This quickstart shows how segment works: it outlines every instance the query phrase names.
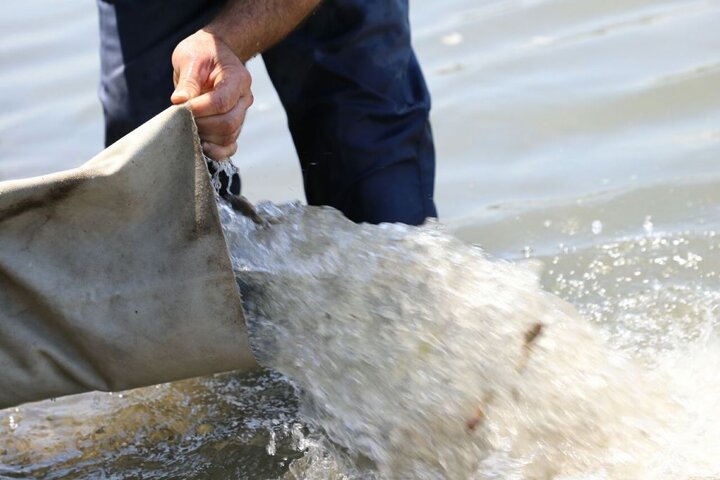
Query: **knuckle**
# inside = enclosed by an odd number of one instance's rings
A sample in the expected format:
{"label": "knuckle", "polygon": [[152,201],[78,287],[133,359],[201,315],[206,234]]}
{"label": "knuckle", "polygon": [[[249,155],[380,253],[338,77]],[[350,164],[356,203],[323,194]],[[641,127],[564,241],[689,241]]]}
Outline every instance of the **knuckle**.
{"label": "knuckle", "polygon": [[182,44],[181,44],[176,47],[171,56],[171,62],[173,66],[177,69],[182,62],[183,62],[185,55],[184,48],[183,50]]}
{"label": "knuckle", "polygon": [[226,113],[230,111],[232,107],[229,100],[228,96],[220,94],[212,96],[212,103],[214,110],[220,113]]}
{"label": "knuckle", "polygon": [[195,93],[200,91],[200,87],[198,82],[195,78],[186,76],[184,78],[181,74],[179,81],[179,84],[186,88]]}
{"label": "knuckle", "polygon": [[182,42],[175,49],[172,54],[171,58],[171,62],[173,66],[177,70],[185,70],[192,61],[193,58],[191,50],[190,52]]}
{"label": "knuckle", "polygon": [[224,118],[219,122],[217,130],[220,135],[225,136],[229,136],[233,134],[238,127],[235,122],[233,118]]}
{"label": "knuckle", "polygon": [[239,79],[239,85],[241,89],[245,91],[250,89],[252,84],[252,77],[247,69],[244,68],[239,71],[238,81]]}

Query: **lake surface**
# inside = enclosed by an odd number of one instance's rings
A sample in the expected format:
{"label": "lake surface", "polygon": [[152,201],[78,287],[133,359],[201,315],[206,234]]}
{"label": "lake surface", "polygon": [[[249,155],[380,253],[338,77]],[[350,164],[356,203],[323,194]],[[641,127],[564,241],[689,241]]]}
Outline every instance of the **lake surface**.
{"label": "lake surface", "polygon": [[[434,100],[432,119],[437,145],[436,200],[442,222],[464,241],[481,245],[493,255],[512,260],[533,257],[544,262],[543,286],[572,303],[604,332],[615,347],[638,355],[650,364],[662,353],[712,346],[719,324],[720,132],[720,1],[558,1],[418,0],[412,3],[413,38]],[[227,375],[121,394],[94,394],[0,412],[0,474],[18,478],[97,478],[99,471],[112,478],[273,478],[288,475],[287,464],[298,459],[316,467],[322,460],[311,456],[313,441],[298,421],[292,389],[272,372],[249,375]],[[35,175],[79,165],[102,149],[102,118],[97,96],[98,46],[96,8],[92,1],[9,0],[0,21],[4,37],[0,49],[0,180]],[[235,160],[242,170],[245,193],[252,200],[284,201],[303,198],[299,169],[282,110],[259,60],[251,61],[256,102],[248,116]],[[713,385],[688,385],[688,389],[712,389]],[[271,449],[276,435],[286,439]]]}

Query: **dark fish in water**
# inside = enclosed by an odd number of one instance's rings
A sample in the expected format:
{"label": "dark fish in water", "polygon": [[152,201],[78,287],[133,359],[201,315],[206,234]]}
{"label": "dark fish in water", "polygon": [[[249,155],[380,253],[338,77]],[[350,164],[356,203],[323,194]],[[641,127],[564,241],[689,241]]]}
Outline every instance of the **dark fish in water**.
{"label": "dark fish in water", "polygon": [[267,225],[267,222],[260,217],[252,203],[241,195],[241,187],[242,183],[238,168],[234,165],[230,159],[220,161],[216,161],[206,157],[206,164],[211,177],[211,183],[221,198],[228,202],[234,210],[249,218],[255,223],[259,225]]}
{"label": "dark fish in water", "polygon": [[255,224],[262,225],[267,225],[268,222],[261,217],[257,212],[253,204],[242,195],[234,195],[226,191],[219,195],[230,204],[234,210],[251,219]]}

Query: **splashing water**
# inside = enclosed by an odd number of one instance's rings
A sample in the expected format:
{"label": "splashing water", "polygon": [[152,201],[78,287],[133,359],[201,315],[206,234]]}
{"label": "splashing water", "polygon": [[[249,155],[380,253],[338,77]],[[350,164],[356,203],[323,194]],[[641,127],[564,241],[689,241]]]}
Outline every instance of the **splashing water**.
{"label": "splashing water", "polygon": [[[260,361],[290,377],[301,391],[301,412],[309,423],[325,432],[337,447],[321,446],[292,465],[287,478],[327,478],[333,467],[337,478],[509,478],[616,479],[709,478],[720,473],[720,448],[710,445],[720,429],[718,375],[698,366],[716,363],[720,358],[708,345],[688,358],[650,369],[624,354],[607,348],[603,335],[563,301],[540,289],[534,273],[510,263],[491,259],[480,250],[456,240],[434,222],[419,228],[396,225],[355,225],[330,208],[264,204],[260,209],[277,221],[270,228],[259,228],[222,205],[221,214],[236,274],[245,298],[253,344]],[[336,462],[330,471],[323,465]]]}

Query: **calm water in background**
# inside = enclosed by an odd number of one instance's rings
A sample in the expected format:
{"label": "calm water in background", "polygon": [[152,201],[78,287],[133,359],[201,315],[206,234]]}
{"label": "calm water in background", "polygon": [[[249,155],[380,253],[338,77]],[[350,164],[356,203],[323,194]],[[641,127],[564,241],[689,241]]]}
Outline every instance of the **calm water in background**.
{"label": "calm water in background", "polygon": [[[687,181],[708,181],[720,175],[720,33],[720,1],[555,1],[417,0],[412,4],[415,44],[434,98],[433,120],[438,152],[437,201],[444,223],[470,228],[505,216],[505,212],[575,204],[577,200]],[[102,148],[101,112],[96,96],[98,73],[97,21],[93,1],[9,0],[0,21],[4,39],[0,44],[0,178],[14,178],[48,172],[80,164]],[[259,59],[251,62],[256,100],[244,130],[236,160],[243,172],[250,199],[289,200],[303,197],[299,171],[282,110]],[[494,249],[505,249],[508,238],[484,234],[462,233],[469,240],[482,240]],[[520,243],[532,240],[527,233],[516,235]],[[639,227],[643,219],[625,219]],[[582,230],[589,231],[589,221],[582,220]]]}
{"label": "calm water in background", "polygon": [[[442,221],[466,241],[482,244],[489,252],[506,258],[539,257],[545,264],[544,285],[569,300],[605,329],[615,345],[652,356],[655,350],[676,348],[717,329],[719,298],[716,230],[720,227],[720,16],[720,1],[549,1],[417,0],[413,4],[414,41],[434,99],[433,119],[438,155],[436,198]],[[102,135],[101,111],[96,96],[98,72],[96,15],[92,1],[9,0],[3,7],[0,53],[0,180],[34,175],[79,165],[101,149]],[[281,415],[293,416],[282,384],[263,377],[255,389],[249,379],[176,385],[162,407],[171,411],[144,435],[121,435],[117,445],[99,440],[92,430],[96,452],[135,445],[141,459],[155,458],[167,470],[163,435],[190,429],[213,438],[193,445],[207,457],[231,458],[250,469],[247,478],[262,478],[249,461],[265,450],[266,436],[237,448],[226,445],[228,431],[251,431],[247,418],[269,423],[278,413],[246,414],[260,407],[246,399],[255,391],[261,404],[275,398]],[[298,167],[281,108],[258,59],[251,62],[256,102],[246,124],[235,161],[242,169],[246,196],[281,201],[303,197]],[[59,401],[55,409],[44,407],[0,415],[0,428],[38,430],[32,415],[54,415],[71,420],[49,430],[72,439],[73,414],[81,408],[110,412],[119,407],[141,417],[148,411],[117,398],[93,396],[81,401]],[[179,397],[190,411],[203,411],[208,427],[180,425],[186,411],[175,406]],[[68,440],[72,447],[58,447],[65,461],[84,448]],[[122,456],[129,472],[138,465]],[[130,423],[120,430],[132,431],[137,425]],[[224,472],[201,471],[221,478]]]}

